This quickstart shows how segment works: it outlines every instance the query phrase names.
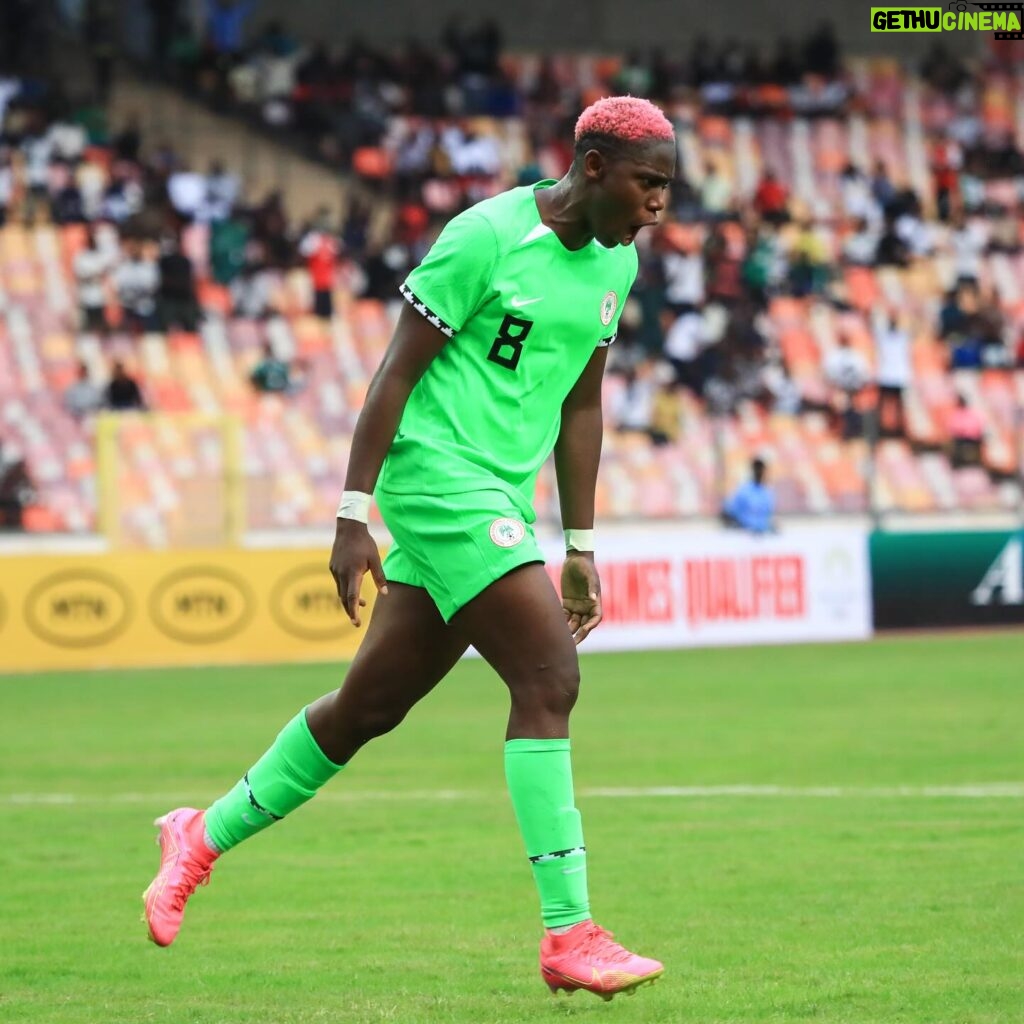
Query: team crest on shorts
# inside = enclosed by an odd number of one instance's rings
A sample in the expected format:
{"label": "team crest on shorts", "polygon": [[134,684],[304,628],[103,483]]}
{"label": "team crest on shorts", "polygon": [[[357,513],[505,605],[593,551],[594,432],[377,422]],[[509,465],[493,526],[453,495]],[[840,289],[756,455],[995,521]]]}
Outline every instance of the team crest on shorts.
{"label": "team crest on shorts", "polygon": [[490,538],[495,545],[505,548],[509,548],[517,545],[524,539],[526,531],[523,523],[513,518],[498,518],[492,522],[489,532]]}
{"label": "team crest on shorts", "polygon": [[618,304],[618,297],[615,291],[608,291],[601,302],[600,313],[600,317],[603,325],[608,326],[613,320]]}

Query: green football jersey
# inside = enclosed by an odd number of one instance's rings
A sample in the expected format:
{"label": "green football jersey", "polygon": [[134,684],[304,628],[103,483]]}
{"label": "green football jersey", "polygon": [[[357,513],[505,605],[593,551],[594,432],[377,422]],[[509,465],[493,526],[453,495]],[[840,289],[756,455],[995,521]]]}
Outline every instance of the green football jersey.
{"label": "green football jersey", "polygon": [[607,248],[594,241],[577,251],[567,250],[540,218],[534,191],[555,184],[551,180],[512,190],[480,203],[449,221],[422,262],[400,287],[403,297],[450,339],[412,391],[377,486],[392,493],[447,494],[499,487],[527,512],[532,501],[537,473],[557,442],[562,404],[598,346],[613,342],[623,305],[637,273],[637,255],[634,246]]}

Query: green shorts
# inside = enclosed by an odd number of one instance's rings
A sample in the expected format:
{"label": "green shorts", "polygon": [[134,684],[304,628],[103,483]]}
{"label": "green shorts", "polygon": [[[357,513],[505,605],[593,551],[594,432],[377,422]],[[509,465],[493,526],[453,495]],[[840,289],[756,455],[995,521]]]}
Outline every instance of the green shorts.
{"label": "green shorts", "polygon": [[492,583],[520,565],[544,561],[531,525],[536,517],[531,508],[527,520],[508,495],[498,489],[443,496],[378,492],[375,499],[394,540],[383,563],[386,579],[426,589],[446,622],[462,607]]}

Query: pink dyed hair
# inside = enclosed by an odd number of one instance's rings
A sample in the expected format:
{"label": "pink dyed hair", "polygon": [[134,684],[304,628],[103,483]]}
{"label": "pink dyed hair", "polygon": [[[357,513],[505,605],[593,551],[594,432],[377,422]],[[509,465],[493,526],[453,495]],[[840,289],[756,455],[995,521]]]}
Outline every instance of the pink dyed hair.
{"label": "pink dyed hair", "polygon": [[585,109],[577,120],[575,128],[575,139],[578,143],[585,135],[597,134],[632,143],[654,140],[674,140],[674,131],[671,124],[659,108],[646,99],[629,96],[613,96],[598,100]]}

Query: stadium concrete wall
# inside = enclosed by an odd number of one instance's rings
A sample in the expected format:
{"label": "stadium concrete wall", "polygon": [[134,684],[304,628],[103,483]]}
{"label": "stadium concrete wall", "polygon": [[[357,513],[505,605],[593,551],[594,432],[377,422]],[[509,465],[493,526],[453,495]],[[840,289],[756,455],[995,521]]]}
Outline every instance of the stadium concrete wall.
{"label": "stadium concrete wall", "polygon": [[563,0],[477,0],[469,6],[462,0],[388,0],[374,4],[325,3],[321,0],[262,0],[258,20],[276,16],[302,37],[346,44],[355,36],[374,43],[400,43],[411,38],[436,43],[450,18],[467,27],[491,17],[501,26],[506,49],[521,51],[564,51],[614,53],[656,47],[688,51],[696,37],[770,44],[782,36],[801,38],[826,18],[830,20],[845,52],[856,54],[887,54],[902,58],[922,55],[939,38],[958,53],[974,52],[986,45],[991,33],[959,32],[951,35],[871,33],[869,0],[839,0],[825,5],[818,0],[785,0],[779,3],[741,2],[706,3],[701,0],[586,0],[574,3]]}

